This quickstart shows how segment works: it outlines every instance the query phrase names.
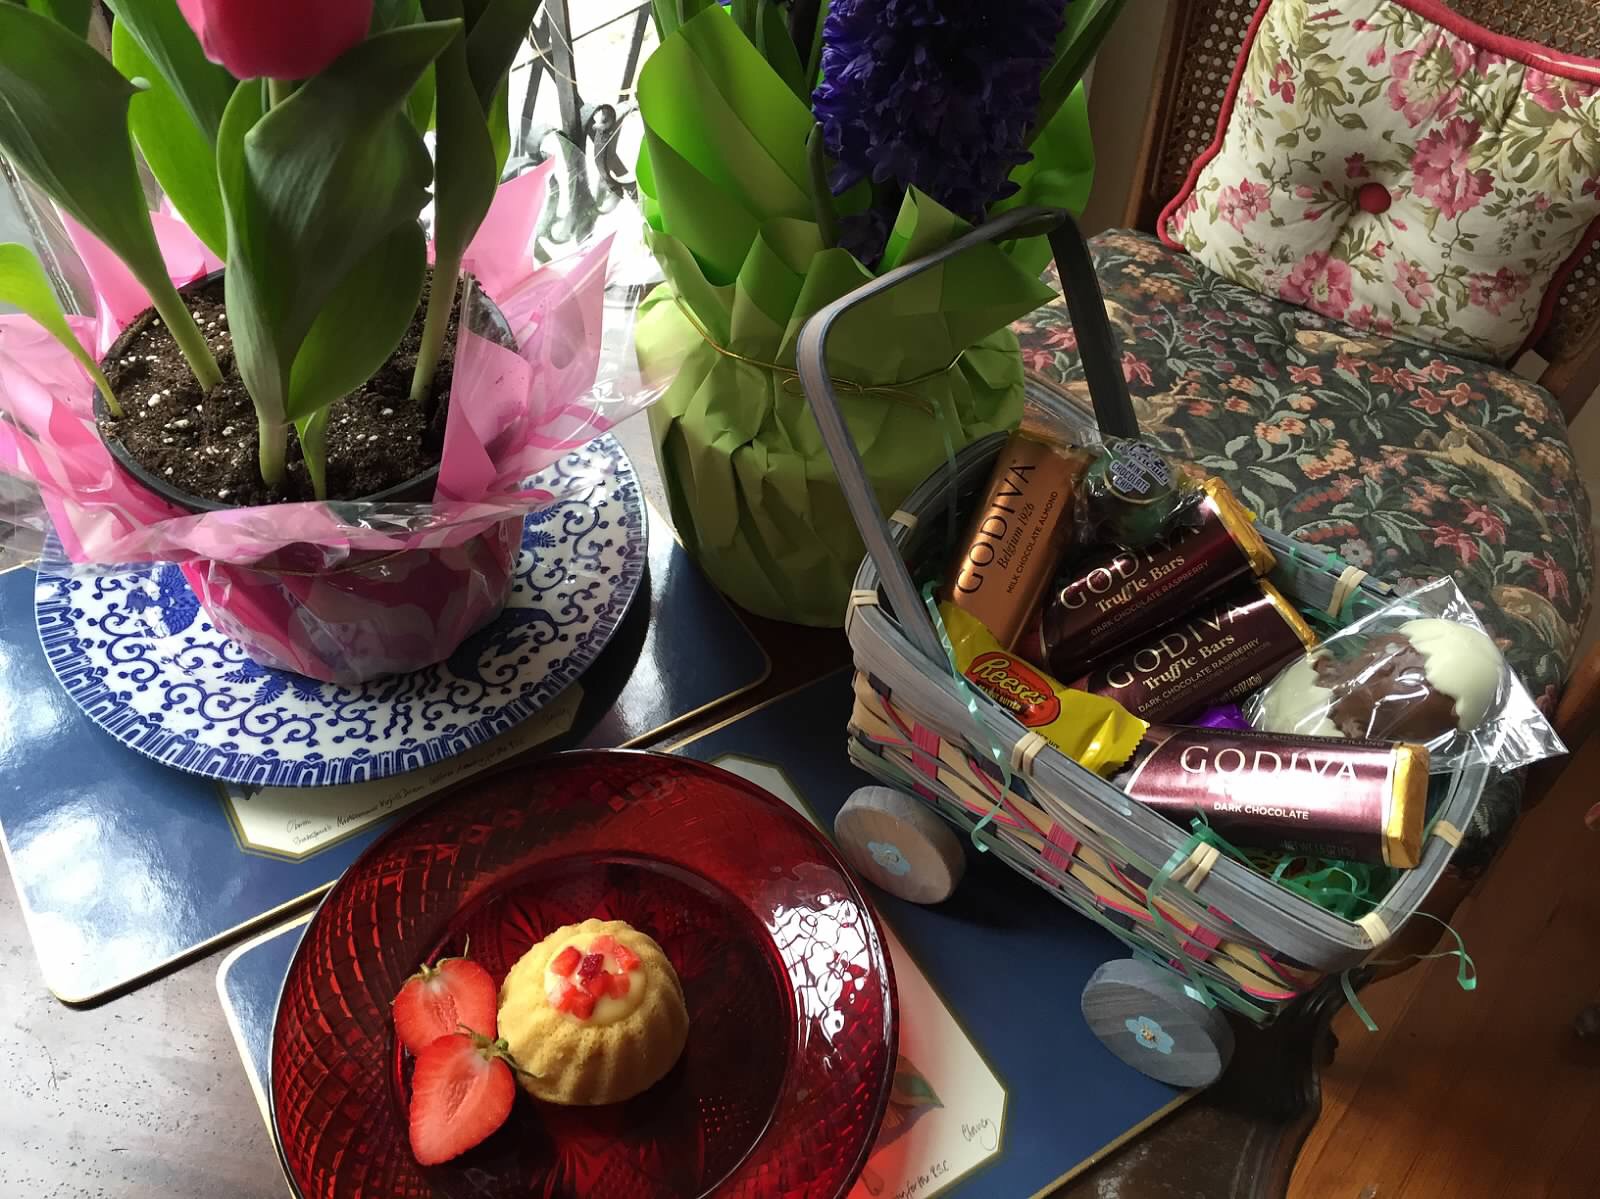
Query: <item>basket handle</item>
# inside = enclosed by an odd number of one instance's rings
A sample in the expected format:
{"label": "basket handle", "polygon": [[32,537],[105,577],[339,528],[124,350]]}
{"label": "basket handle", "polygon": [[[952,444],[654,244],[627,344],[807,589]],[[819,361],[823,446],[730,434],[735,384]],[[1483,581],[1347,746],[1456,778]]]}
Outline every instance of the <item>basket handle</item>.
{"label": "basket handle", "polygon": [[882,514],[860,457],[845,425],[827,365],[826,344],[833,325],[846,311],[981,243],[1046,234],[1059,273],[1099,429],[1104,436],[1138,437],[1138,426],[1121,368],[1121,359],[1086,242],[1074,218],[1066,210],[1029,206],[1010,210],[927,255],[892,270],[823,307],[806,321],[797,340],[797,371],[849,507],[879,573],[893,611],[912,642],[942,668],[949,669],[945,652]]}

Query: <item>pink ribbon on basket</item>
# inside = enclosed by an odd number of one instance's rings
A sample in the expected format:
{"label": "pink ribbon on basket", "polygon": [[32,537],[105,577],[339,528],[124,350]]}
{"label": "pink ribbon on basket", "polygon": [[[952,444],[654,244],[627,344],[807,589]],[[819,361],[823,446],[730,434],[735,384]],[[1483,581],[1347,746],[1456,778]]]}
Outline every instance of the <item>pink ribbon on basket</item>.
{"label": "pink ribbon on basket", "polygon": [[[316,546],[328,567],[356,554],[462,545],[499,522],[548,502],[548,493],[521,488],[521,480],[585,443],[649,401],[648,394],[618,395],[596,384],[611,238],[602,238],[562,261],[538,266],[528,251],[547,193],[553,161],[501,187],[464,260],[509,322],[518,349],[513,352],[462,326],[436,497],[432,505],[292,503],[190,515],[169,506],[116,465],[94,426],[92,384],[76,360],[25,316],[0,316],[0,469],[33,481],[69,558],[80,563],[205,560],[248,566],[292,545]],[[69,321],[80,342],[93,353],[109,345],[149,299],[118,260],[86,230],[68,225],[96,289],[96,315]],[[216,257],[176,218],[160,211],[151,215],[174,282],[182,286],[216,268]]]}

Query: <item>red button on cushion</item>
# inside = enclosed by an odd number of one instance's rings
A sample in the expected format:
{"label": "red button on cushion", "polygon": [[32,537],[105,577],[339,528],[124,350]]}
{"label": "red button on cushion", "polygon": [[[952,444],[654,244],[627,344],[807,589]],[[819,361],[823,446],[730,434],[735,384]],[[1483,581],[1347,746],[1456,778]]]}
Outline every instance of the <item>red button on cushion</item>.
{"label": "red button on cushion", "polygon": [[1368,182],[1361,187],[1357,194],[1357,203],[1363,211],[1376,215],[1388,210],[1392,202],[1391,194],[1383,184],[1376,182]]}

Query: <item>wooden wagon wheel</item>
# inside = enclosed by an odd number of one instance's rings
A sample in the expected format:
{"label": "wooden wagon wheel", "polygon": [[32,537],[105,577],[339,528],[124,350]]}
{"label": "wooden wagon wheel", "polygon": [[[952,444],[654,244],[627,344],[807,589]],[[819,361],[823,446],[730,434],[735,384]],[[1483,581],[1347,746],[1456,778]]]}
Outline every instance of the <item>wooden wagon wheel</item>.
{"label": "wooden wagon wheel", "polygon": [[1084,1017],[1094,1035],[1121,1060],[1148,1076],[1178,1087],[1206,1086],[1222,1075],[1234,1051],[1234,1034],[1223,1013],[1187,996],[1169,973],[1150,963],[1132,959],[1107,962],[1098,968],[1083,989],[1081,1005]]}
{"label": "wooden wagon wheel", "polygon": [[906,793],[879,786],[867,786],[854,792],[837,814],[834,824],[835,838],[844,857],[856,871],[878,887],[899,898],[919,904],[939,903],[953,894],[965,871],[966,858],[957,834],[927,804]]}

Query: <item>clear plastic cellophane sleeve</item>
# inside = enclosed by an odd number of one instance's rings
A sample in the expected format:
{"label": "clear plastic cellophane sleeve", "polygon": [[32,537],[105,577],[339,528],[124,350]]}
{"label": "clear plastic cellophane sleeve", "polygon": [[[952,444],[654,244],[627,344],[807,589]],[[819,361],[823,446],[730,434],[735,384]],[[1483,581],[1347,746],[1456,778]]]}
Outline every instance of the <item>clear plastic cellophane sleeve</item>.
{"label": "clear plastic cellophane sleeve", "polygon": [[[623,217],[553,262],[535,262],[532,250],[553,163],[503,184],[463,263],[473,282],[464,295],[441,461],[432,502],[364,501],[302,502],[192,513],[172,505],[116,464],[97,432],[90,379],[72,357],[27,316],[0,316],[0,472],[11,476],[0,495],[0,533],[15,552],[38,550],[52,530],[73,570],[89,572],[150,560],[177,563],[218,629],[237,639],[257,661],[331,681],[351,681],[429,665],[497,613],[509,594],[523,516],[558,497],[527,485],[528,478],[649,404],[665,389],[642,380],[630,347],[640,279],[649,276],[648,252]],[[94,287],[96,313],[68,320],[85,346],[99,355],[150,301],[119,262],[89,234],[65,222]],[[176,217],[152,214],[173,280],[182,287],[220,266]]]}
{"label": "clear plastic cellophane sleeve", "polygon": [[1286,668],[1245,704],[1245,712],[1253,727],[1272,732],[1421,743],[1428,747],[1432,771],[1442,772],[1477,761],[1507,772],[1566,752],[1565,745],[1484,628],[1466,597],[1451,578],[1430,582],[1374,610],[1323,640],[1320,646]]}

